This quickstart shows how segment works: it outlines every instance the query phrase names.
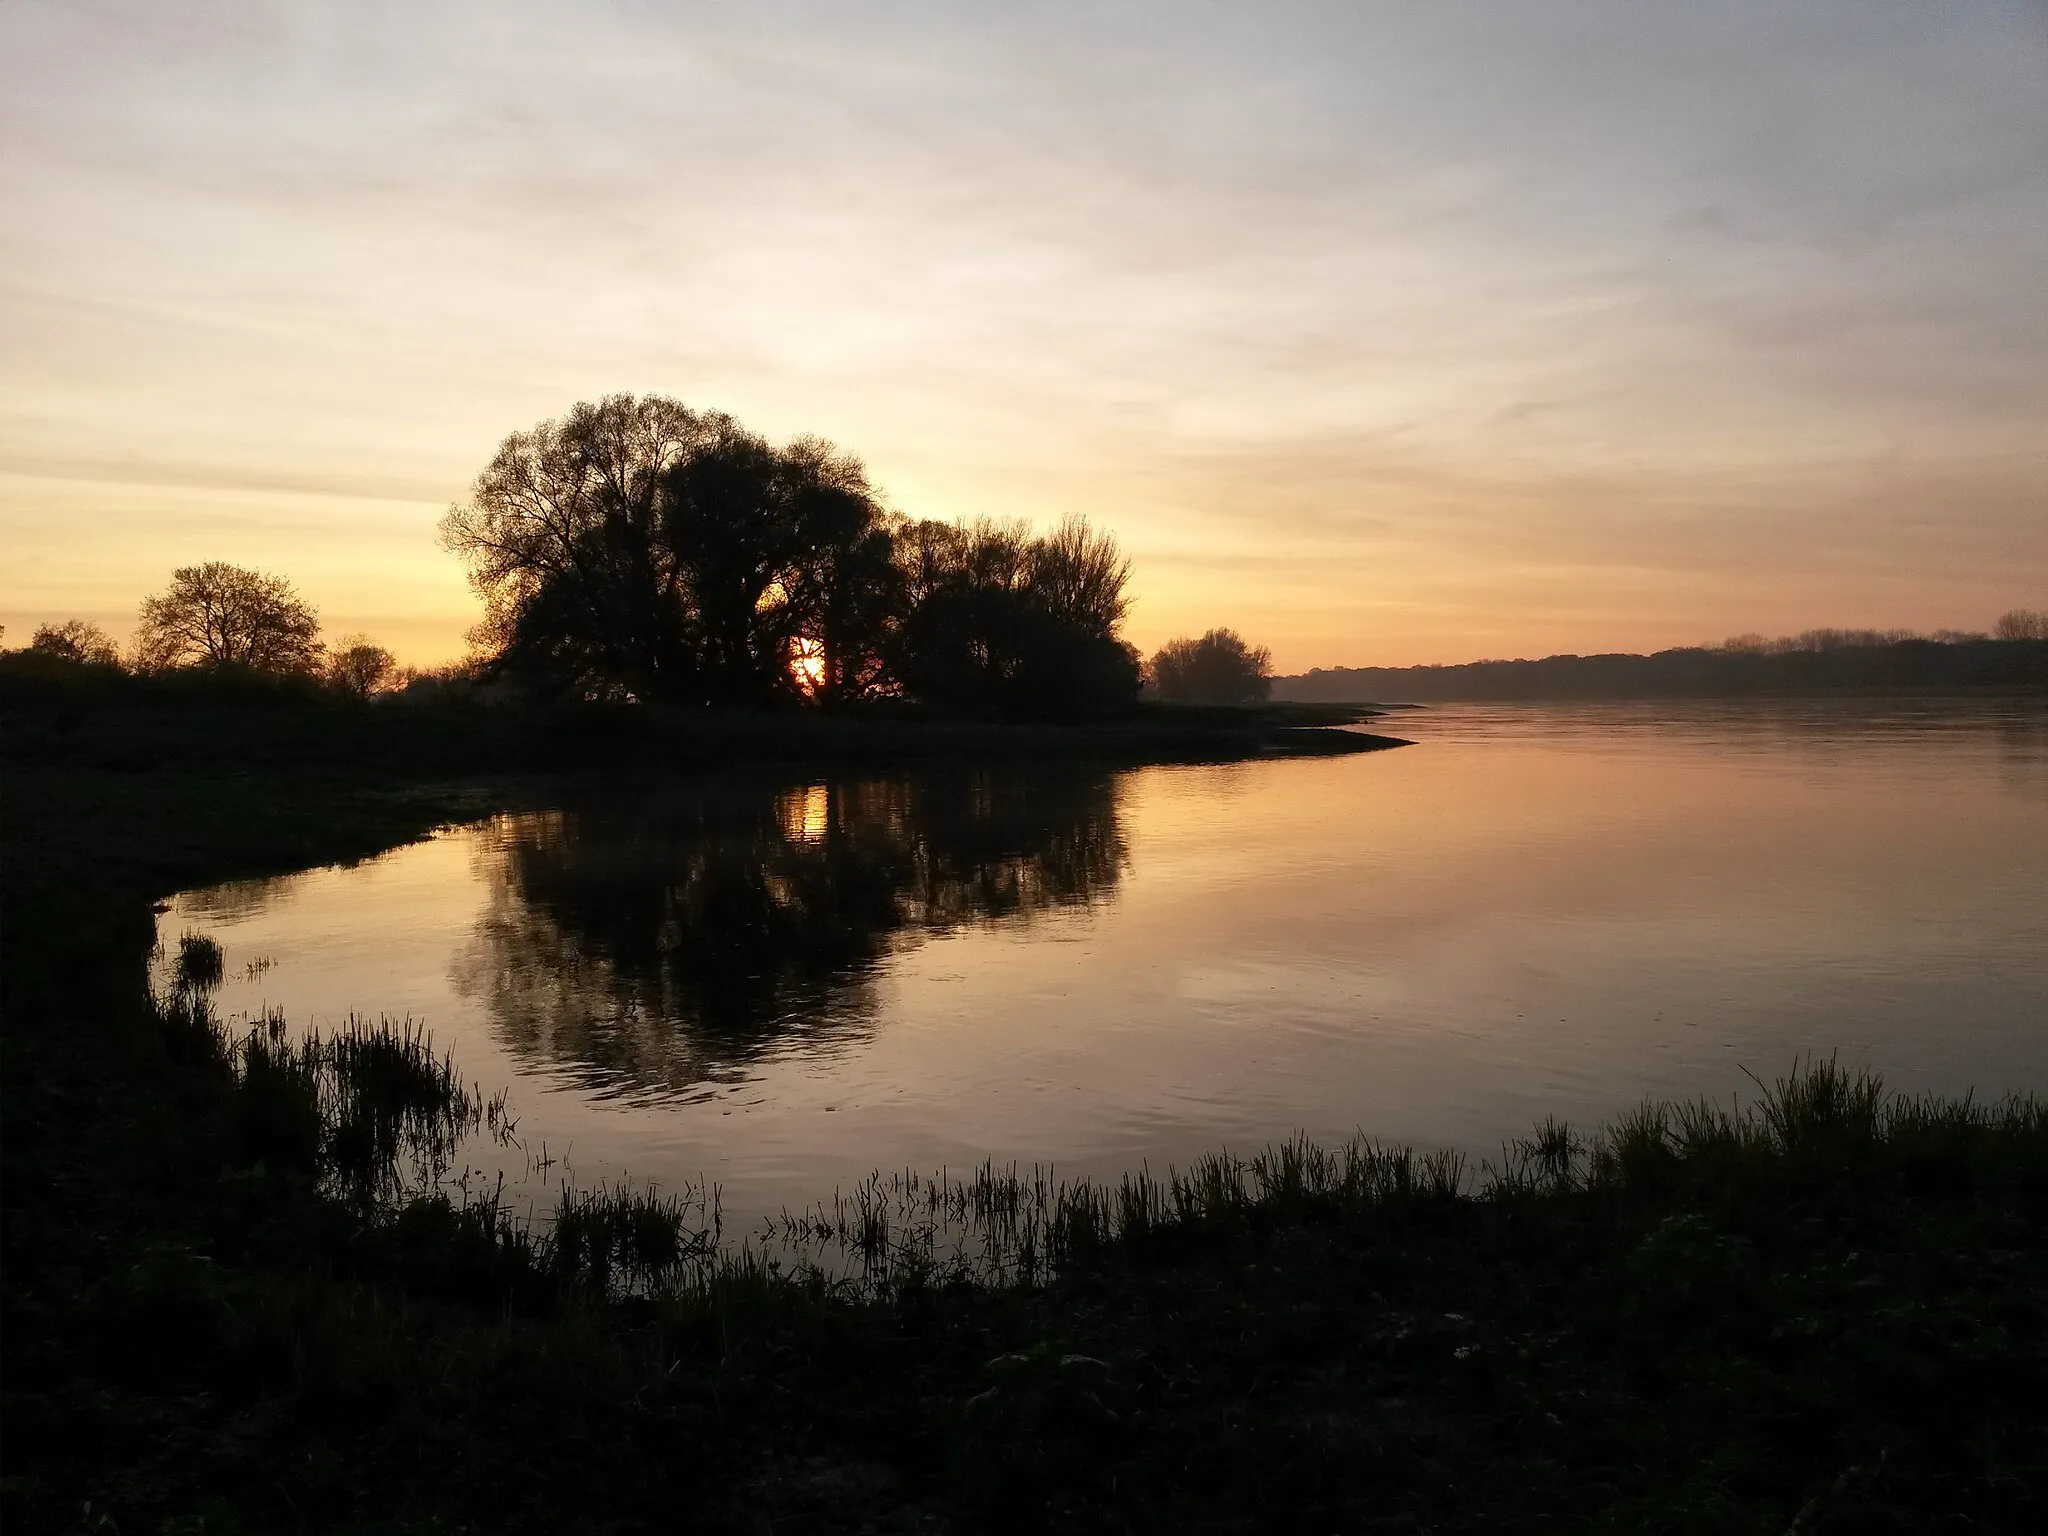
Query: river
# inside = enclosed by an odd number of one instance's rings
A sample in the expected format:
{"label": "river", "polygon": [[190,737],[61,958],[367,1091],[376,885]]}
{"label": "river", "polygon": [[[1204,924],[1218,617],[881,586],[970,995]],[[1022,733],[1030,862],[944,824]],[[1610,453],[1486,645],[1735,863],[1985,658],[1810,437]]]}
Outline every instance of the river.
{"label": "river", "polygon": [[294,1026],[330,1028],[352,1014],[414,1017],[488,1093],[507,1087],[522,1146],[474,1152],[477,1168],[537,1205],[560,1183],[718,1184],[728,1221],[743,1224],[882,1171],[1035,1162],[1074,1176],[1179,1165],[1216,1148],[1245,1151],[1298,1130],[1334,1141],[1355,1131],[1485,1156],[1547,1114],[1593,1124],[1651,1095],[1741,1097],[1804,1054],[1836,1055],[1911,1091],[2048,1089],[2048,710],[2039,702],[1436,706],[1377,722],[1413,746],[1353,757],[1111,771],[1021,764],[892,776],[686,782],[631,791],[582,785],[557,808],[451,830],[360,864],[182,894],[159,919],[162,936],[209,932],[227,953],[218,1006],[231,1017],[280,1007]]}

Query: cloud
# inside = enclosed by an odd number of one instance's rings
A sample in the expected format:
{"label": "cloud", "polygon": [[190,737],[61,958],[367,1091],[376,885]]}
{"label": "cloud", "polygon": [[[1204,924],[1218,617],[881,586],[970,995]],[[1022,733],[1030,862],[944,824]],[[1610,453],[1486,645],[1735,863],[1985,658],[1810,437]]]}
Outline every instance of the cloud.
{"label": "cloud", "polygon": [[[1284,659],[1318,646],[1461,643],[1473,584],[1534,635],[1587,614],[1616,636],[1782,602],[1758,627],[1801,627],[1803,596],[1910,603],[1909,571],[1961,608],[2048,577],[2028,514],[2048,505],[2037,439],[2048,388],[2048,26],[2037,6],[1531,4],[1188,6],[267,5],[16,5],[0,14],[0,466],[0,527],[47,524],[60,481],[279,494],[322,557],[325,523],[285,493],[308,489],[435,506],[458,494],[503,434],[611,389],[658,390],[729,409],[777,436],[817,429],[860,451],[906,511],[1103,518],[1145,556],[1143,622],[1199,624],[1203,602],[1252,601]],[[1374,574],[1320,590],[1284,573],[1355,558]],[[458,583],[437,618],[451,637],[467,622]],[[1214,573],[1272,571],[1262,595]]]}

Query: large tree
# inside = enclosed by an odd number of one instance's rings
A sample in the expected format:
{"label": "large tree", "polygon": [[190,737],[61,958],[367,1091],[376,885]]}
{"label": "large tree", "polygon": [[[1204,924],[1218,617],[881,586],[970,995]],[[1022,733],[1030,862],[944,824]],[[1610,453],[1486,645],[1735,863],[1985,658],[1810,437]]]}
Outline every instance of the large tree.
{"label": "large tree", "polygon": [[492,666],[574,695],[744,705],[894,693],[948,706],[1051,713],[1126,705],[1138,689],[1137,656],[1117,635],[1127,604],[1129,565],[1112,538],[1073,519],[1040,538],[1021,525],[909,523],[885,511],[858,460],[813,437],[776,446],[719,413],[698,413],[672,400],[616,395],[507,439],[464,503],[442,521],[444,545],[464,558],[487,611],[475,637]]}
{"label": "large tree", "polygon": [[881,633],[895,609],[887,521],[858,461],[811,437],[777,448],[720,413],[698,413],[670,399],[620,395],[507,439],[463,506],[452,508],[442,525],[444,545],[464,557],[487,611],[475,638],[499,666],[582,693],[706,703],[763,703],[804,694],[843,696],[875,687]]}
{"label": "large tree", "polygon": [[575,406],[566,417],[508,437],[473,486],[469,503],[452,508],[442,522],[443,545],[463,557],[486,610],[473,638],[498,663],[586,691],[630,691],[652,696],[689,692],[699,661],[687,620],[684,578],[658,538],[664,475],[688,454],[712,442],[730,422],[663,398],[619,395]]}
{"label": "large tree", "polygon": [[306,675],[318,670],[322,653],[315,611],[298,597],[288,580],[218,561],[176,570],[166,591],[144,600],[136,640],[138,664],[148,671],[195,664],[284,675]]}
{"label": "large tree", "polygon": [[713,443],[677,463],[666,475],[660,534],[667,551],[684,574],[700,648],[704,691],[714,702],[753,703],[801,693],[836,698],[859,694],[876,684],[880,634],[893,619],[895,606],[889,527],[858,460],[815,438],[800,438],[780,449],[728,424]]}
{"label": "large tree", "polygon": [[113,666],[119,663],[118,651],[111,637],[100,627],[88,621],[73,619],[54,624],[43,624],[37,628],[28,648],[34,654],[86,665]]}

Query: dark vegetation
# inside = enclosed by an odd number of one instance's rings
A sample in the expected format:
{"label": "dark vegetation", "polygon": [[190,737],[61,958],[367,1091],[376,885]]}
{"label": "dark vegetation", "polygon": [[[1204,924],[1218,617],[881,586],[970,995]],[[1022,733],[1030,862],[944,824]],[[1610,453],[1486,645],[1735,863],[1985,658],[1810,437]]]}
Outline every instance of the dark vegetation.
{"label": "dark vegetation", "polygon": [[465,503],[443,520],[443,544],[465,560],[486,612],[475,637],[489,669],[545,696],[733,707],[900,697],[943,708],[1048,716],[1127,709],[1140,689],[1138,657],[1120,637],[1130,570],[1111,538],[1073,519],[1043,537],[1015,524],[912,521],[885,508],[858,460],[810,437],[777,448],[720,413],[701,413],[662,397],[612,396],[507,439]]}
{"label": "dark vegetation", "polygon": [[[734,1255],[703,1206],[626,1191],[584,1191],[538,1230],[431,1184],[457,1138],[504,1130],[502,1112],[406,1025],[361,1023],[307,1044],[267,1024],[225,1029],[205,1004],[220,956],[201,933],[181,943],[163,996],[148,989],[153,900],[182,887],[370,853],[448,818],[520,804],[517,780],[429,789],[360,752],[274,748],[259,717],[143,771],[101,751],[118,733],[83,709],[72,738],[16,699],[7,720],[0,970],[5,1421],[0,1516],[9,1531],[1262,1530],[2038,1531],[2048,1508],[2048,1116],[2039,1104],[1904,1100],[1827,1062],[1807,1063],[1748,1107],[1652,1106],[1594,1135],[1551,1124],[1486,1167],[1359,1142],[1328,1151],[1297,1143],[1115,1187],[1065,1186],[992,1168],[960,1181],[882,1180],[789,1218],[780,1269]],[[318,705],[360,725],[377,706]]]}
{"label": "dark vegetation", "polygon": [[[311,683],[359,700],[398,690],[439,700],[468,695],[535,706],[636,705],[674,710],[835,712],[884,702],[955,718],[1027,720],[1110,718],[1130,714],[1144,680],[1137,651],[1121,636],[1132,569],[1112,537],[1073,517],[1042,535],[1022,523],[917,521],[887,508],[858,459],[812,436],[777,447],[720,412],[699,412],[666,397],[614,395],[509,437],[441,527],[442,545],[462,560],[484,607],[468,662],[431,673],[407,669],[366,635],[324,643],[317,615],[285,579],[216,560],[175,570],[167,589],[144,600],[132,650],[125,659],[104,631],[79,619],[39,628],[27,654],[89,670]],[[1261,701],[1265,657],[1225,630],[1204,637],[1200,687],[1184,687],[1170,648],[1165,697],[1214,705]],[[1231,660],[1257,663],[1252,687],[1220,687],[1211,655],[1221,638],[1236,647]]]}
{"label": "dark vegetation", "polygon": [[1819,630],[1778,640],[1742,635],[1715,647],[1682,648],[1651,654],[1563,655],[1534,660],[1488,660],[1462,664],[1395,668],[1333,668],[1273,679],[1275,698],[1308,702],[1367,700],[1386,702],[1486,701],[1989,692],[2048,692],[2048,614],[2018,609],[2001,617],[1992,635],[1959,633],[1919,636],[1900,631]]}
{"label": "dark vegetation", "polygon": [[1218,627],[1197,638],[1183,638],[1168,643],[1155,654],[1147,666],[1148,685],[1163,700],[1227,705],[1265,702],[1272,690],[1270,650],[1251,645],[1233,630]]}
{"label": "dark vegetation", "polygon": [[36,631],[27,650],[31,655],[52,661],[104,668],[117,668],[120,663],[118,649],[109,635],[98,626],[86,621],[74,619],[59,623],[42,625]]}
{"label": "dark vegetation", "polygon": [[1119,765],[1164,761],[1219,761],[1269,754],[1331,755],[1397,745],[1398,739],[1335,728],[1366,722],[1374,712],[1350,706],[1273,705],[1259,710],[1137,703],[1116,714],[1048,719],[956,712],[904,700],[882,699],[832,709],[713,709],[594,700],[545,700],[465,678],[418,681],[406,689],[370,696],[312,677],[278,677],[235,668],[191,668],[151,674],[54,658],[32,651],[0,653],[0,718],[9,762],[84,765],[138,774],[197,767],[234,771],[318,768],[355,779],[498,776],[593,771],[662,773],[735,765],[883,765],[941,761],[1032,759]]}

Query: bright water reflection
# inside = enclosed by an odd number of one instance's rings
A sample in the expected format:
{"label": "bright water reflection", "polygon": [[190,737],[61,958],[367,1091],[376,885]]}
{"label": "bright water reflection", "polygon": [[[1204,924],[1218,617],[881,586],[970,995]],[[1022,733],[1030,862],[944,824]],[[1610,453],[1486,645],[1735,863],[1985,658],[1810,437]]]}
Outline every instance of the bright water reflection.
{"label": "bright water reflection", "polygon": [[1300,1128],[1333,1140],[1353,1130],[1483,1152],[1544,1113],[1603,1118],[1649,1093],[1731,1095],[1805,1051],[1838,1052],[1912,1088],[2048,1087],[2048,725],[2040,704],[1446,707],[1397,717],[1415,747],[1356,758],[1098,773],[1037,768],[814,783],[714,784],[592,798],[455,832],[361,865],[181,897],[162,927],[212,931],[228,949],[227,1009],[280,1005],[302,1025],[379,1011],[421,1016],[488,1090],[509,1082],[526,1142],[583,1185],[624,1173],[670,1185],[708,1175],[740,1216],[805,1202],[876,1167],[959,1168],[992,1157],[1100,1173],[1261,1142]]}
{"label": "bright water reflection", "polygon": [[587,803],[565,812],[504,818],[476,860],[489,905],[450,970],[458,994],[481,1004],[504,1045],[522,1062],[558,1065],[577,1085],[599,1095],[676,1096],[704,1083],[743,1084],[755,1065],[788,1053],[844,1055],[875,1032],[881,962],[929,937],[1093,902],[1113,890],[1125,859],[1109,774],[950,772],[908,780],[771,787],[725,784]]}

